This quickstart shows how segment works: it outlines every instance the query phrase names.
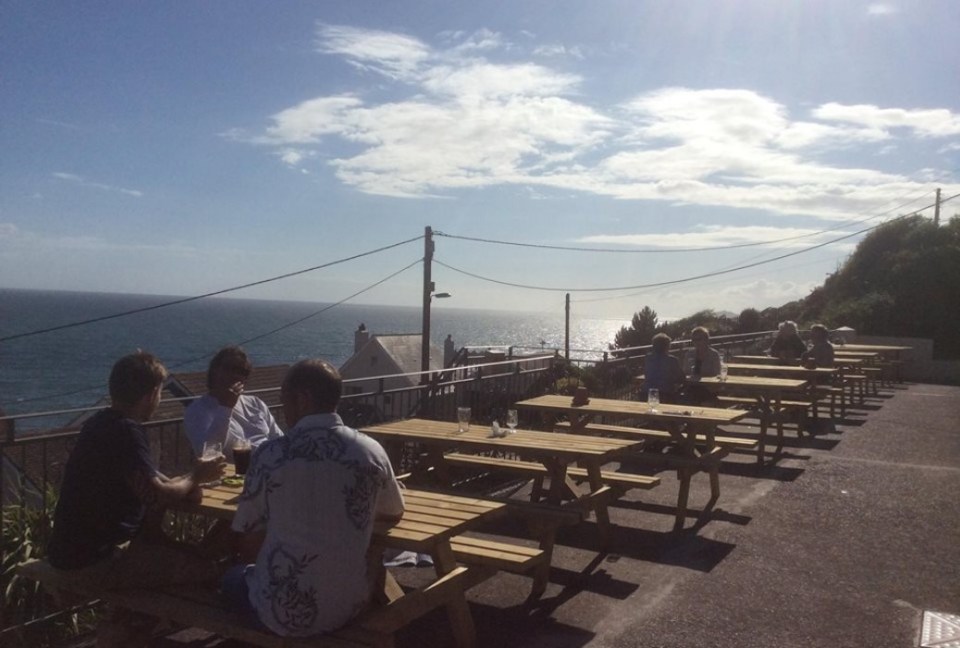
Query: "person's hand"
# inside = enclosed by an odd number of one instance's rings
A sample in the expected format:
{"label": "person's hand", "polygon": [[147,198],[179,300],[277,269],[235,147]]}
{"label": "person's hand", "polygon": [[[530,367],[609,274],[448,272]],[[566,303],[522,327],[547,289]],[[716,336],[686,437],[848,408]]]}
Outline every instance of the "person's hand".
{"label": "person's hand", "polygon": [[202,490],[199,486],[195,486],[186,496],[185,498],[187,502],[193,503],[197,504],[201,502],[203,495]]}
{"label": "person's hand", "polygon": [[240,380],[228,386],[211,390],[211,394],[216,398],[221,405],[232,409],[236,404],[244,389],[244,383]]}
{"label": "person's hand", "polygon": [[226,466],[226,459],[222,455],[217,457],[206,459],[198,459],[194,466],[193,474],[194,482],[199,484],[212,482],[221,479],[225,472]]}

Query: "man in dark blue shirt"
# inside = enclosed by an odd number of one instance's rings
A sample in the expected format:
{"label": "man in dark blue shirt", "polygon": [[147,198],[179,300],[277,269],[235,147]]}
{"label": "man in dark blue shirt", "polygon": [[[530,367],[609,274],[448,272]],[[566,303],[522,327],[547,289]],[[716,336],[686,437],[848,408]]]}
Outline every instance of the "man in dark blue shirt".
{"label": "man in dark blue shirt", "polygon": [[[167,371],[151,353],[139,352],[119,359],[112,369],[109,382],[111,406],[99,412],[85,423],[66,465],[48,551],[48,560],[60,573],[64,586],[86,592],[102,589],[186,583],[215,579],[218,573],[214,565],[169,545],[148,541],[142,532],[147,511],[178,499],[200,497],[199,484],[218,479],[223,474],[224,458],[197,462],[190,473],[174,478],[167,478],[159,472],[151,457],[147,433],[141,424],[152,416],[160,401],[160,394]],[[105,623],[99,631],[98,645],[135,645],[136,638]]]}

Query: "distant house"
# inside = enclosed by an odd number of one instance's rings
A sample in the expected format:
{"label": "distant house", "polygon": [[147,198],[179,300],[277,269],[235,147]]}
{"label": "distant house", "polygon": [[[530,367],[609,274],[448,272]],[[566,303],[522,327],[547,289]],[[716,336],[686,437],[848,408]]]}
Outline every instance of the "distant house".
{"label": "distant house", "polygon": [[[355,333],[354,353],[339,369],[344,382],[344,392],[346,396],[364,393],[377,393],[381,388],[381,378],[383,391],[411,388],[419,384],[421,379],[415,374],[421,370],[421,334],[385,334],[371,335],[362,324]],[[391,393],[382,396],[381,409],[383,414],[394,416],[405,415],[400,409],[400,403],[394,403]],[[436,372],[442,369],[443,351],[431,344],[429,369]]]}

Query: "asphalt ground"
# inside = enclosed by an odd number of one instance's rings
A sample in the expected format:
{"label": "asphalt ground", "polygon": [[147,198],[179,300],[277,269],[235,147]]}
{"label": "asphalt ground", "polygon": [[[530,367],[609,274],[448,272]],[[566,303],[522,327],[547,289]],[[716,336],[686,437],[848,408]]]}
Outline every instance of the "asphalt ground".
{"label": "asphalt ground", "polygon": [[[715,510],[699,519],[688,517],[685,531],[672,532],[677,486],[675,472],[660,473],[664,483],[650,491],[632,491],[609,510],[615,527],[609,551],[600,553],[596,526],[592,521],[559,532],[549,586],[539,602],[525,605],[530,579],[503,573],[468,591],[480,646],[574,648],[691,647],[918,647],[923,610],[960,614],[960,387],[909,384],[886,389],[848,412],[832,431],[800,440],[789,431],[784,454],[775,465],[758,468],[752,455],[730,455],[721,468],[721,494]],[[410,625],[396,637],[399,647],[448,646],[453,644],[445,614],[440,610]],[[523,524],[505,521],[490,529],[491,536],[534,545]],[[701,473],[693,479],[689,506],[696,510],[710,498],[707,477]],[[433,577],[429,567],[396,570],[401,583],[415,585]],[[161,645],[213,645],[188,632]]]}

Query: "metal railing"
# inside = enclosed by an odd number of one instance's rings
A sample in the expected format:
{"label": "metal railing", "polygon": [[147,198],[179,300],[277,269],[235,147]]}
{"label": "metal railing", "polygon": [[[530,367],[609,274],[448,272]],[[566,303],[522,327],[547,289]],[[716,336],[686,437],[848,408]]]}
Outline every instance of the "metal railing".
{"label": "metal railing", "polygon": [[[630,396],[633,376],[642,371],[642,360],[649,346],[592,352],[592,357],[566,361],[555,352],[528,356],[518,355],[511,348],[503,360],[447,368],[443,370],[381,376],[344,381],[344,394],[338,411],[346,424],[356,427],[414,416],[440,420],[455,420],[457,407],[470,406],[475,424],[488,424],[495,419],[502,421],[507,409],[518,400],[544,393],[569,393],[584,381],[595,395],[619,398]],[[32,535],[38,545],[45,544],[57,488],[84,417],[102,408],[92,407],[2,417],[5,421],[74,415],[71,424],[17,435],[12,424],[0,437],[0,501],[3,505],[4,522],[21,522],[32,512],[40,527]],[[182,428],[182,416],[146,422],[153,457],[162,472],[177,475],[188,470],[194,456]],[[10,610],[0,598],[0,639],[10,630],[52,612],[42,606],[33,608],[26,619],[21,614],[24,610]],[[770,340],[770,331],[754,334],[716,337],[711,343],[731,353],[744,351]],[[0,563],[8,567],[23,547],[10,546],[5,539],[0,551]],[[400,454],[397,472],[408,470],[419,455],[415,447]],[[278,391],[278,387],[250,392],[268,399]],[[674,342],[674,349],[682,351],[690,342],[683,340]],[[191,401],[195,397],[167,399],[163,403]],[[10,574],[5,574],[1,587],[8,585]],[[271,407],[281,420],[278,404]]]}

